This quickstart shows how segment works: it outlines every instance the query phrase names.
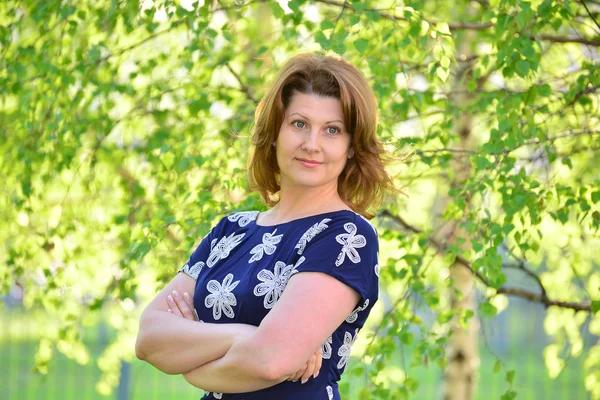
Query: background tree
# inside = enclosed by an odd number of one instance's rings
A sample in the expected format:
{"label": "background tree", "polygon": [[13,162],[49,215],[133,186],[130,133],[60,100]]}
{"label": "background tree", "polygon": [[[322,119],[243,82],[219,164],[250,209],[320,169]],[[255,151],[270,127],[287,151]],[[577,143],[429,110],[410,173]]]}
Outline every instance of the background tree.
{"label": "background tree", "polygon": [[[106,394],[117,384],[120,362],[132,358],[139,311],[160,286],[169,280],[194,246],[220,217],[233,210],[264,209],[255,194],[248,194],[245,170],[253,112],[266,86],[282,62],[295,52],[323,50],[343,55],[366,73],[379,99],[382,136],[391,151],[413,156],[390,167],[408,197],[389,197],[375,220],[382,238],[380,273],[383,299],[354,373],[368,378],[363,391],[373,398],[405,398],[415,391],[419,382],[404,373],[399,381],[380,380],[394,364],[395,348],[410,346],[415,364],[436,362],[446,373],[445,398],[456,398],[456,381],[475,382],[478,353],[457,357],[458,337],[472,328],[478,316],[491,317],[506,307],[507,297],[519,297],[546,305],[546,329],[555,340],[543,351],[550,376],[558,376],[567,357],[585,356],[586,388],[594,398],[600,398],[600,344],[583,353],[583,334],[600,334],[600,275],[598,271],[600,214],[599,19],[600,3],[594,1],[518,0],[369,2],[325,0],[310,2],[222,1],[200,4],[187,1],[8,1],[0,3],[0,217],[5,223],[0,236],[0,291],[6,293],[16,284],[23,288],[25,308],[41,308],[59,323],[46,329],[36,357],[37,369],[44,374],[55,349],[84,364],[90,359],[80,331],[102,309],[118,333],[98,363],[105,373],[96,388]],[[507,399],[514,398],[514,371],[506,370]],[[524,288],[509,280],[514,270],[529,280]],[[452,374],[455,362],[471,365]]]}

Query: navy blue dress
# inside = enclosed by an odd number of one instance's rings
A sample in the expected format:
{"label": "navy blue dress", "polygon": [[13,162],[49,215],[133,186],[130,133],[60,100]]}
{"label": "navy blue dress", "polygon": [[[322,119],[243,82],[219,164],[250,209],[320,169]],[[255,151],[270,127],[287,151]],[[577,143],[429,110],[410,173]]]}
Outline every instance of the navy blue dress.
{"label": "navy blue dress", "polygon": [[180,271],[196,279],[194,305],[201,321],[209,323],[242,323],[258,326],[269,311],[273,308],[285,289],[288,281],[294,274],[309,271],[323,272],[337,279],[355,290],[361,298],[355,309],[322,345],[323,364],[317,379],[312,377],[304,384],[286,381],[272,387],[255,392],[234,394],[218,393],[207,393],[202,399],[287,400],[323,400],[340,399],[337,385],[350,357],[351,347],[378,297],[378,241],[376,229],[363,217],[351,211],[342,210],[307,217],[271,226],[263,226],[255,223],[259,211],[239,212],[223,218],[201,242]]}

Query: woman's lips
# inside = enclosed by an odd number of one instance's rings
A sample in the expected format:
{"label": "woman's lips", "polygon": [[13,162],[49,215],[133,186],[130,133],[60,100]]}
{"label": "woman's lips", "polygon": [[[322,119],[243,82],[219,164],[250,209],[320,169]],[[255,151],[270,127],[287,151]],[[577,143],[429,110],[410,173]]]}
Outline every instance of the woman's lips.
{"label": "woman's lips", "polygon": [[308,168],[313,168],[317,167],[323,163],[315,160],[311,160],[299,158],[296,158],[302,165]]}

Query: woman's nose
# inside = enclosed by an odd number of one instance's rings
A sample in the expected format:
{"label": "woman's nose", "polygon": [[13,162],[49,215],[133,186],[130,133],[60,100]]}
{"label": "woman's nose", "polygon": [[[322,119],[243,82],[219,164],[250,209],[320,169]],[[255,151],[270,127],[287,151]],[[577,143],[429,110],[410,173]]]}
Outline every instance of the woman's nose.
{"label": "woman's nose", "polygon": [[319,149],[319,140],[320,136],[318,131],[314,129],[312,129],[305,137],[304,143],[303,144],[303,148],[307,151],[311,152],[318,151]]}

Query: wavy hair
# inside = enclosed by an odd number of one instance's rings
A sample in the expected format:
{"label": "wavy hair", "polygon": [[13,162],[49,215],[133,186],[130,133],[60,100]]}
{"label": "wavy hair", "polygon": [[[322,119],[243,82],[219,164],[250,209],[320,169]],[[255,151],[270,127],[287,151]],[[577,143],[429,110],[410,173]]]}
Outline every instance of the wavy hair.
{"label": "wavy hair", "polygon": [[354,156],[348,160],[338,179],[338,192],[342,200],[354,211],[371,219],[374,215],[372,210],[380,205],[386,190],[395,190],[392,179],[385,170],[383,158],[385,151],[383,145],[377,136],[377,129],[379,117],[377,101],[371,88],[363,75],[355,66],[340,58],[309,53],[297,55],[289,59],[279,72],[257,107],[251,145],[251,152],[248,164],[249,183],[252,189],[258,191],[266,204],[272,206],[277,204],[280,187],[278,178],[279,170],[276,158],[276,151],[272,144],[276,139],[284,119],[285,111],[296,92],[340,99],[344,118],[344,124],[351,136],[351,145],[354,150]]}

